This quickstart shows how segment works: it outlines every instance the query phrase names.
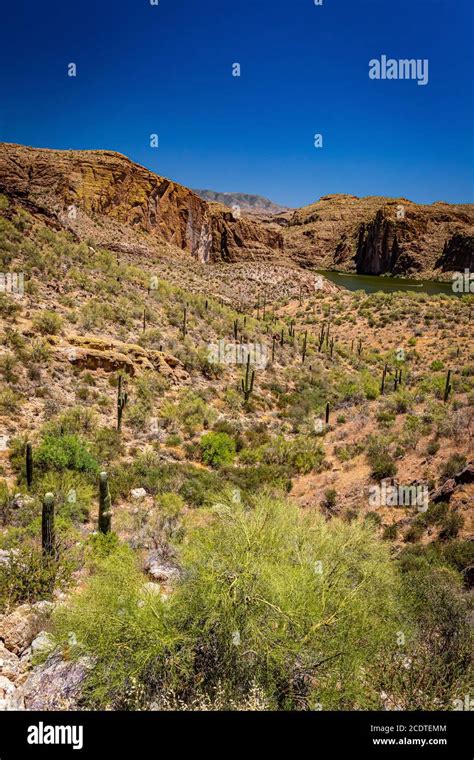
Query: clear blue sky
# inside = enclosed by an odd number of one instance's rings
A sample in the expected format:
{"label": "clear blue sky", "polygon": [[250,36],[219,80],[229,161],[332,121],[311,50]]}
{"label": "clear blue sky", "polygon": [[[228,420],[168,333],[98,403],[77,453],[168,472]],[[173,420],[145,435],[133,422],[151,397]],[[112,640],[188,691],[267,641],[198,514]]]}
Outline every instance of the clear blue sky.
{"label": "clear blue sky", "polygon": [[[17,0],[3,5],[0,53],[0,139],[39,147],[118,150],[156,172],[189,186],[261,194],[288,206],[304,205],[327,193],[403,196],[419,202],[474,202],[472,46],[473,0],[324,0],[320,8],[311,0],[159,0],[159,6],[151,6],[149,0]],[[429,59],[429,85],[420,87],[415,81],[376,81],[368,79],[368,60],[381,57]],[[323,149],[313,147],[313,134],[323,133]],[[150,148],[149,134],[159,133],[159,148]],[[77,78],[67,77],[67,64],[77,64]],[[241,63],[241,78],[232,77],[232,63]]]}

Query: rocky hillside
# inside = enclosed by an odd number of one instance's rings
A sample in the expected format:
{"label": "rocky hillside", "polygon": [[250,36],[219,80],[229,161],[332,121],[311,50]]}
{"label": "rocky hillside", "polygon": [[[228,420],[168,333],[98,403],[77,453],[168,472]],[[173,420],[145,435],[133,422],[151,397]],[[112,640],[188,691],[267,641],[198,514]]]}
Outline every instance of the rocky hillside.
{"label": "rocky hillside", "polygon": [[157,175],[118,153],[107,151],[65,151],[38,149],[5,143],[0,145],[0,191],[29,210],[46,218],[55,226],[70,229],[78,239],[105,246],[112,250],[126,250],[147,253],[164,244],[169,244],[200,262],[275,259],[281,255],[282,237],[279,231],[270,230],[247,218],[238,218],[228,209],[209,205],[189,189]]}
{"label": "rocky hillside", "polygon": [[196,189],[193,191],[203,199],[209,202],[215,202],[232,208],[237,206],[243,214],[278,214],[287,211],[288,209],[275,203],[267,198],[257,195],[243,193],[219,192],[211,190]]}
{"label": "rocky hillside", "polygon": [[381,197],[360,198],[350,195],[328,195],[313,204],[269,220],[271,228],[278,222],[283,230],[286,252],[301,265],[356,272],[362,274],[421,275],[425,277],[438,277],[443,273],[474,266],[474,208],[472,204],[455,205],[439,202],[425,206],[403,199],[392,199]]}
{"label": "rocky hillside", "polygon": [[364,274],[443,278],[450,272],[474,265],[474,212],[472,204],[452,205],[440,202],[425,207],[407,200],[378,197],[359,198],[351,195],[328,195],[311,205],[295,210],[285,209],[260,196],[202,190],[194,191],[157,175],[120,154],[108,151],[62,151],[30,148],[11,144],[0,144],[0,192],[56,229],[64,228],[72,232],[77,240],[119,251],[148,256],[163,250],[205,263],[246,261],[279,263],[291,261],[298,266],[336,269]]}

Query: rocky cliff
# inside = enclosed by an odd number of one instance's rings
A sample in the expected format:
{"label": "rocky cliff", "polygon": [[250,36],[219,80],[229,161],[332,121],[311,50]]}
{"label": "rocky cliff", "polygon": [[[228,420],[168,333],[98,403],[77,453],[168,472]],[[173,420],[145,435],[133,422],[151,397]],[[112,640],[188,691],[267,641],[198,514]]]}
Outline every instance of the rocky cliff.
{"label": "rocky cliff", "polygon": [[210,205],[189,189],[157,175],[118,153],[107,151],[66,151],[39,149],[4,143],[0,145],[0,192],[56,223],[68,228],[81,239],[87,239],[113,249],[123,248],[146,249],[164,243],[169,244],[200,261],[223,261],[273,259],[281,254],[283,245],[281,233],[249,219],[235,218],[229,209]]}
{"label": "rocky cliff", "polygon": [[[285,247],[289,255],[303,266],[315,266],[376,275],[380,274],[437,276],[443,272],[474,266],[474,205],[453,205],[439,202],[428,206],[419,205],[405,199],[390,199],[382,197],[359,198],[351,195],[329,195],[311,205],[283,215],[279,221],[285,240]],[[276,218],[269,218],[270,227],[274,227]]]}
{"label": "rocky cliff", "polygon": [[[157,175],[118,153],[107,151],[62,151],[32,148],[0,143],[0,192],[43,217],[48,223],[70,229],[77,237],[116,250],[131,250],[142,255],[165,246],[201,262],[272,261],[291,261],[301,266],[334,269],[369,274],[386,274],[437,278],[448,272],[474,267],[474,206],[469,204],[455,205],[439,202],[429,205],[419,205],[408,200],[377,197],[360,198],[350,195],[328,195],[311,205],[295,210],[282,210],[274,204],[257,196],[198,191],[207,196],[207,201],[190,189]],[[239,206],[238,212],[214,199]]]}

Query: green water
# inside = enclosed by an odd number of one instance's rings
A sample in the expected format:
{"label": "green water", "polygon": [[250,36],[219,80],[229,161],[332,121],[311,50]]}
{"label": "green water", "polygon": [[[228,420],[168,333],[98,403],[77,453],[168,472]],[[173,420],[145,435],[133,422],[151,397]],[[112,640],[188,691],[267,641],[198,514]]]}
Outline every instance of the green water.
{"label": "green water", "polygon": [[316,270],[322,275],[332,282],[351,291],[362,290],[368,293],[373,293],[378,291],[387,292],[403,292],[410,291],[416,293],[425,293],[431,295],[441,294],[440,293],[452,296],[459,295],[453,292],[451,282],[442,282],[426,280],[418,280],[394,277],[367,275],[340,272],[329,270]]}

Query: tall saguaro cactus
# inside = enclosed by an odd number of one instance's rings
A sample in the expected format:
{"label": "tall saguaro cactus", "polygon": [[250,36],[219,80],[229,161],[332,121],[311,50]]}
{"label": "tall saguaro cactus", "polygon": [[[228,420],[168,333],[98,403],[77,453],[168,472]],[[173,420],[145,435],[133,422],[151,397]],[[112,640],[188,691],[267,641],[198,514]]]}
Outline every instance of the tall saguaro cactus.
{"label": "tall saguaro cactus", "polygon": [[329,425],[330,413],[330,405],[328,401],[326,404],[325,417],[325,421],[326,425]]}
{"label": "tall saguaro cactus", "polygon": [[446,380],[444,392],[444,403],[446,403],[452,390],[452,386],[450,381],[451,377],[451,370],[448,370]]}
{"label": "tall saguaro cactus", "polygon": [[29,440],[26,445],[26,474],[27,486],[29,490],[32,484],[33,478],[33,457],[32,444]]}
{"label": "tall saguaro cactus", "polygon": [[244,377],[242,380],[242,389],[244,397],[244,401],[247,402],[248,401],[253,390],[255,371],[250,369],[250,353],[247,357],[246,371]]}
{"label": "tall saguaro cactus", "polygon": [[187,304],[186,304],[183,309],[182,331],[183,340],[184,338],[185,340],[187,333]]}
{"label": "tall saguaro cactus", "polygon": [[306,330],[304,334],[302,349],[302,363],[306,362],[305,361],[307,350],[307,341],[308,331]]}
{"label": "tall saguaro cactus", "polygon": [[99,482],[99,513],[98,526],[99,532],[106,534],[111,531],[112,512],[111,503],[111,498],[108,483],[108,477],[106,472],[101,472]]}
{"label": "tall saguaro cactus", "polygon": [[52,493],[49,492],[45,494],[43,501],[42,514],[42,551],[44,556],[50,558],[55,558],[56,554],[55,533],[54,497]]}
{"label": "tall saguaro cactus", "polygon": [[122,426],[122,420],[123,412],[126,406],[128,399],[128,394],[125,392],[123,392],[123,382],[122,375],[119,375],[118,381],[117,394],[117,429],[120,433]]}

